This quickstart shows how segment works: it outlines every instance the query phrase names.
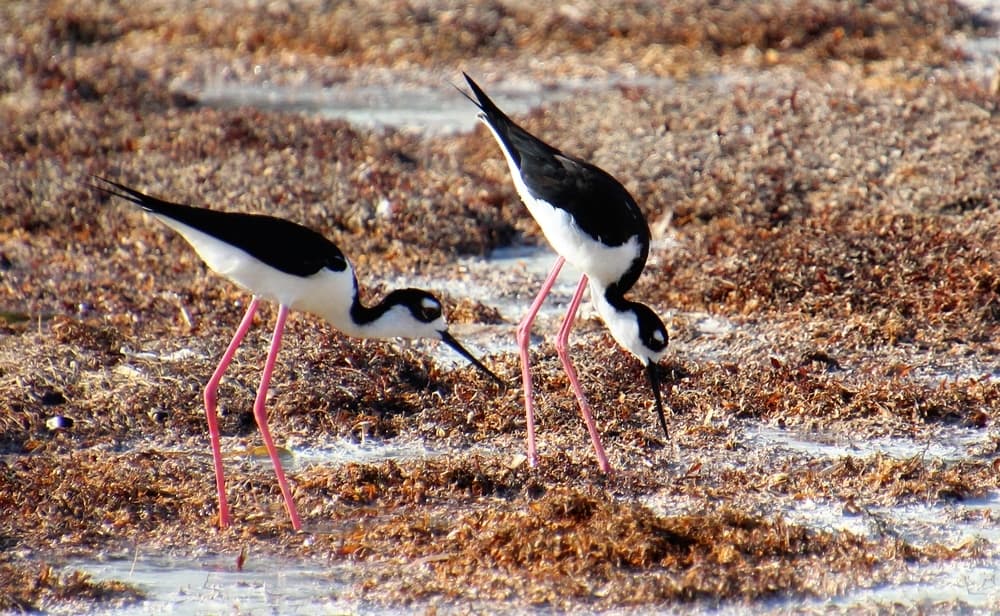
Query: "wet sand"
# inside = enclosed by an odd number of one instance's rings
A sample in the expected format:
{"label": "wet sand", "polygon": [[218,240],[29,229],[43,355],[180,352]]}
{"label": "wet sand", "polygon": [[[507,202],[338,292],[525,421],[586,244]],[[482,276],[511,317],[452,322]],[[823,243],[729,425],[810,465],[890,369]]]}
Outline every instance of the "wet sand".
{"label": "wet sand", "polygon": [[[0,5],[0,470],[0,610],[73,612],[139,604],[148,591],[121,578],[90,578],[80,562],[160,556],[255,566],[330,568],[335,605],[357,611],[685,610],[690,609],[816,610],[919,609],[996,608],[997,595],[878,594],[946,571],[997,570],[998,415],[1000,152],[996,82],[966,69],[956,41],[992,34],[993,25],[952,3],[903,4],[635,2],[544,9],[525,3],[334,4],[237,4],[216,0],[193,11],[174,0],[161,0],[139,11],[98,2],[8,3]],[[519,386],[501,390],[434,346],[351,341],[308,314],[290,319],[269,399],[271,430],[296,459],[289,473],[306,532],[292,534],[272,473],[254,450],[260,443],[251,410],[275,310],[263,309],[220,389],[220,418],[235,525],[219,533],[201,390],[248,302],[247,294],[206,269],[182,239],[146,216],[87,188],[89,174],[106,176],[170,200],[288,217],[322,231],[351,256],[369,300],[403,284],[421,284],[442,294],[456,332],[514,384],[520,369],[510,346],[519,305],[526,308],[544,275],[544,241],[514,191],[503,157],[469,105],[467,124],[442,130],[350,122],[294,105],[242,106],[204,94],[239,88],[262,92],[383,92],[434,92],[459,111],[461,71],[473,75],[532,132],[616,175],[634,195],[654,230],[654,250],[633,294],[656,308],[670,327],[669,441],[659,431],[641,367],[616,346],[588,306],[574,330],[573,352],[616,473],[606,478],[597,467],[553,343],[569,277],[535,330],[534,360],[541,461],[536,470],[523,463],[525,422]],[[307,454],[361,443],[407,454],[345,460]]]}

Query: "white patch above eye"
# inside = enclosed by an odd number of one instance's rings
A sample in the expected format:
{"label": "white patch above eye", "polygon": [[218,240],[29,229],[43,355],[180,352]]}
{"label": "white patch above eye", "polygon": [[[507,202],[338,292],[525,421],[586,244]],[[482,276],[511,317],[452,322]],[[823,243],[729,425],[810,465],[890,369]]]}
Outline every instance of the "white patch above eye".
{"label": "white patch above eye", "polygon": [[661,344],[665,342],[665,340],[662,332],[658,330],[654,332],[652,337],[654,341]]}
{"label": "white patch above eye", "polygon": [[426,298],[421,299],[421,307],[426,310],[440,309],[440,303],[430,298]]}

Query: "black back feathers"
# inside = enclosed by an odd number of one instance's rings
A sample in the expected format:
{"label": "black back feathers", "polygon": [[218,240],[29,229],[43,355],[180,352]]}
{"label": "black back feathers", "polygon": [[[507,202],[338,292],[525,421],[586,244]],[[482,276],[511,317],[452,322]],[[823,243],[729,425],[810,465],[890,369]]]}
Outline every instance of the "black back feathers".
{"label": "black back feathers", "polygon": [[265,215],[217,211],[164,201],[104,178],[94,177],[108,186],[94,184],[94,187],[106,193],[135,203],[147,211],[165,217],[214,237],[249,254],[267,265],[286,273],[303,277],[312,275],[325,268],[340,272],[348,267],[347,259],[337,246],[318,232],[288,220]]}

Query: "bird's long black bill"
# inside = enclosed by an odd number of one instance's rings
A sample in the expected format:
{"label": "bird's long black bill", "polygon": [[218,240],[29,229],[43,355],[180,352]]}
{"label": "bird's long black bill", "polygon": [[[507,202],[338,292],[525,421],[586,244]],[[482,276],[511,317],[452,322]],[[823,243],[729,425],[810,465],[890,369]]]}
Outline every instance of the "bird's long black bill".
{"label": "bird's long black bill", "polygon": [[649,361],[646,370],[649,382],[653,391],[655,406],[661,426],[667,439],[670,439],[669,431],[665,419],[661,397],[660,386],[660,380],[659,367],[656,363]]}
{"label": "bird's long black bill", "polygon": [[471,363],[478,369],[490,377],[501,386],[505,386],[504,381],[494,373],[468,351],[447,331],[442,331],[440,334],[442,340]]}

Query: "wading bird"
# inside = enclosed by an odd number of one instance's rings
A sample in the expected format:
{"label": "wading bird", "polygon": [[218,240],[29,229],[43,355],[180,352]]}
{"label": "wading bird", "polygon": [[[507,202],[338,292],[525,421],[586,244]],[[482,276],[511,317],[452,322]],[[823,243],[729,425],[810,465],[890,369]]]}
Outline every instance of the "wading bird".
{"label": "wading bird", "polygon": [[219,524],[225,529],[231,521],[226,495],[216,411],[218,384],[250,326],[261,299],[275,301],[279,307],[273,336],[254,404],[254,415],[275,470],[286,508],[296,531],[301,529],[301,524],[279,457],[268,428],[265,404],[267,391],[281,342],[283,329],[290,310],[302,310],[318,315],[347,335],[362,338],[432,338],[441,340],[498,383],[503,382],[468,351],[449,333],[440,302],[434,295],[419,289],[392,290],[378,305],[366,306],[359,299],[357,278],[350,262],[336,245],[317,232],[291,221],[264,215],[222,212],[164,201],[99,176],[94,188],[138,205],[184,237],[208,266],[252,293],[253,297],[243,319],[204,391],[205,409],[209,427],[219,504]]}
{"label": "wading bird", "polygon": [[608,173],[590,163],[566,154],[535,137],[512,121],[469,76],[463,73],[476,98],[461,92],[480,109],[478,117],[492,133],[506,158],[516,190],[558,256],[553,268],[517,329],[527,418],[528,459],[533,466],[537,464],[535,441],[534,408],[528,349],[531,325],[564,263],[568,262],[583,273],[557,337],[556,348],[577,399],[602,471],[609,472],[610,467],[588,404],[568,354],[568,336],[583,293],[589,284],[594,305],[615,340],[644,364],[661,426],[668,435],[660,396],[659,361],[665,353],[669,334],[659,317],[646,305],[628,299],[624,296],[634,285],[642,272],[649,252],[650,232],[641,210],[626,189]]}

